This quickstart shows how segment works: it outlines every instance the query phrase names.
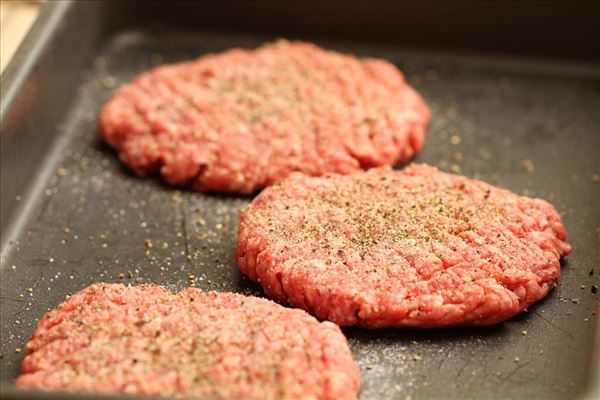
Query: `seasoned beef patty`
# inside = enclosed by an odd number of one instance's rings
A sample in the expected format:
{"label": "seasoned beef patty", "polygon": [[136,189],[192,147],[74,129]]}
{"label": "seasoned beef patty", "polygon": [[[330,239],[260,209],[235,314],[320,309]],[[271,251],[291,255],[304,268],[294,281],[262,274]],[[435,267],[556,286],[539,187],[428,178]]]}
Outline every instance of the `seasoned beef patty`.
{"label": "seasoned beef patty", "polygon": [[412,165],[401,171],[381,168],[345,176],[332,174],[324,177],[310,177],[296,173],[284,181],[266,189],[242,212],[238,238],[237,259],[242,272],[261,284],[270,297],[285,301],[338,324],[371,327],[443,327],[457,325],[489,325],[504,321],[543,297],[555,286],[560,274],[560,259],[571,251],[561,219],[553,206],[543,200],[524,197],[479,181],[441,172],[427,165]]}
{"label": "seasoned beef patty", "polygon": [[158,67],[140,75],[132,82],[117,90],[100,113],[99,130],[108,144],[118,150],[121,160],[139,176],[157,172],[170,184],[188,186],[199,191],[250,193],[285,177],[294,170],[317,176],[330,171],[345,174],[364,168],[405,162],[422,148],[430,113],[422,99],[405,81],[401,72],[389,62],[378,59],[359,59],[354,56],[321,49],[313,44],[280,40],[253,50],[233,49],[220,54],[205,55],[193,61]]}
{"label": "seasoned beef patty", "polygon": [[128,287],[118,284],[95,284],[79,292],[42,318],[26,348],[26,354],[22,364],[22,375],[15,380],[18,387],[35,389],[234,399],[356,399],[360,377],[345,338],[338,327],[329,322],[321,323],[303,311],[285,308],[268,300],[231,293],[204,292],[192,287],[174,294],[159,286],[147,285]]}

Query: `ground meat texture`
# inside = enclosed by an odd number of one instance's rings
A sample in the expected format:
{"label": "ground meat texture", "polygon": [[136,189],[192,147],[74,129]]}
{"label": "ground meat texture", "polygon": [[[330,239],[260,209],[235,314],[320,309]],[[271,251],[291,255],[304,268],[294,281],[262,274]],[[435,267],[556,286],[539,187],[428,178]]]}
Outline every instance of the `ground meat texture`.
{"label": "ground meat texture", "polygon": [[35,389],[230,399],[356,399],[361,377],[340,328],[329,322],[320,323],[302,310],[285,308],[268,300],[231,293],[204,292],[192,287],[174,294],[159,286],[147,285],[128,287],[118,284],[95,284],[72,296],[55,310],[46,314],[38,325],[26,349],[21,375],[16,380],[17,387]]}
{"label": "ground meat texture", "polygon": [[266,189],[242,212],[238,238],[237,259],[242,272],[261,284],[268,295],[309,311],[318,317],[346,326],[356,325],[375,328],[388,327],[444,327],[456,325],[490,325],[504,321],[543,297],[555,286],[560,274],[560,259],[572,250],[566,242],[566,231],[555,208],[545,201],[521,196],[476,180],[441,172],[427,165],[412,165],[401,171],[381,168],[346,176],[332,174],[318,178],[295,174],[279,184]]}
{"label": "ground meat texture", "polygon": [[193,61],[158,67],[140,75],[132,82],[118,89],[100,113],[99,131],[108,144],[118,150],[121,160],[140,177],[157,172],[170,184],[190,187],[199,191],[249,193],[284,178],[293,170],[316,176],[329,172],[345,174],[364,168],[394,164],[408,160],[422,148],[430,113],[423,100],[405,81],[401,72],[389,62],[379,59],[358,59],[354,56],[321,49],[313,44],[280,40],[253,50],[233,49],[220,54],[205,55]]}

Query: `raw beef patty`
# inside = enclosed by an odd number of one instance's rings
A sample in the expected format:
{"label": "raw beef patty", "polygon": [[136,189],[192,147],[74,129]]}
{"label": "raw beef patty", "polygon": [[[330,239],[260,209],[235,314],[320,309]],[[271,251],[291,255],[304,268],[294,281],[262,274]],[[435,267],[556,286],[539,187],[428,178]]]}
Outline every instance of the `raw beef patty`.
{"label": "raw beef patty", "polygon": [[560,274],[560,259],[572,250],[565,241],[566,231],[555,208],[544,200],[524,197],[479,181],[441,172],[427,165],[412,165],[401,171],[380,168],[345,176],[331,174],[323,177],[310,177],[295,173],[281,183],[266,189],[242,212],[238,238],[237,259],[242,272],[261,284],[270,297],[285,301],[338,324],[371,327],[442,327],[456,325],[489,325],[504,321],[543,297],[555,286]]}
{"label": "raw beef patty", "polygon": [[233,399],[356,399],[360,377],[345,338],[338,327],[329,322],[320,323],[302,310],[285,308],[268,300],[231,293],[204,292],[191,287],[175,294],[159,286],[147,285],[128,287],[118,284],[95,284],[72,296],[55,310],[46,314],[38,325],[27,347],[21,374],[15,382],[18,387],[36,389]]}
{"label": "raw beef patty", "polygon": [[253,50],[233,49],[220,54],[205,55],[193,61],[158,67],[140,75],[132,82],[117,90],[101,112],[98,129],[108,144],[118,150],[121,160],[139,176],[158,173],[170,184],[190,187],[199,191],[250,193],[285,177],[294,170],[313,175],[334,172],[345,174],[364,168],[405,162],[421,149],[430,113],[423,100],[405,81],[401,72],[389,62],[378,59],[359,59],[354,56],[321,49],[313,44],[280,40]]}

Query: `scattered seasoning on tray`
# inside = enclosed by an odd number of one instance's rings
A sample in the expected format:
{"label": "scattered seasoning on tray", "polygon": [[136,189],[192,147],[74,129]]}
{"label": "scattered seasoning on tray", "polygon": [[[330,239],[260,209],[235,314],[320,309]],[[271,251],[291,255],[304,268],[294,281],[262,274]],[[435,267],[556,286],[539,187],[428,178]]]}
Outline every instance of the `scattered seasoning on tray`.
{"label": "scattered seasoning on tray", "polygon": [[102,79],[102,86],[107,89],[113,89],[116,85],[117,87],[117,83],[116,79],[111,76],[108,76]]}
{"label": "scattered seasoning on tray", "polygon": [[521,330],[521,333],[523,336],[527,336],[528,335],[528,331],[527,330],[523,330],[522,332]]}
{"label": "scattered seasoning on tray", "polygon": [[111,76],[106,76],[108,77],[103,78],[101,82],[103,87],[107,89],[111,89],[115,87],[116,86],[116,82],[115,78]]}
{"label": "scattered seasoning on tray", "polygon": [[492,154],[486,150],[482,149],[480,153],[482,159],[486,161],[488,161],[492,159]]}
{"label": "scattered seasoning on tray", "polygon": [[450,166],[450,170],[454,173],[458,173],[457,174],[461,172],[461,170],[460,166],[456,165],[457,164],[453,164]]}
{"label": "scattered seasoning on tray", "polygon": [[163,61],[163,57],[159,54],[154,54],[150,56],[150,63],[152,66],[156,66],[162,63]]}
{"label": "scattered seasoning on tray", "polygon": [[592,182],[596,183],[600,183],[600,175],[598,174],[593,174],[591,180],[592,178]]}
{"label": "scattered seasoning on tray", "polygon": [[454,102],[451,102],[448,108],[448,112],[454,114],[459,112],[460,110],[460,105],[456,102],[452,101]]}
{"label": "scattered seasoning on tray", "polygon": [[105,58],[100,56],[95,59],[94,64],[95,68],[100,69],[106,68],[107,62]]}
{"label": "scattered seasoning on tray", "polygon": [[571,302],[575,304],[579,304],[580,303],[580,299],[578,298],[571,298]]}
{"label": "scattered seasoning on tray", "polygon": [[429,81],[433,81],[437,80],[438,76],[438,74],[436,70],[430,69],[431,70],[427,70],[424,75],[426,80]]}
{"label": "scattered seasoning on tray", "polygon": [[457,152],[456,151],[453,155],[453,159],[457,162],[462,162],[464,158],[462,154],[463,153]]}
{"label": "scattered seasoning on tray", "polygon": [[514,362],[518,363],[519,361],[520,363],[520,358],[519,357],[515,357],[514,360]]}
{"label": "scattered seasoning on tray", "polygon": [[450,139],[450,143],[453,145],[457,145],[461,143],[461,137],[457,135],[452,135]]}
{"label": "scattered seasoning on tray", "polygon": [[524,159],[522,163],[523,168],[528,172],[533,172],[535,169],[532,161],[528,159]]}
{"label": "scattered seasoning on tray", "polygon": [[592,285],[591,288],[591,292],[592,294],[596,294],[598,290],[598,286],[596,285]]}
{"label": "scattered seasoning on tray", "polygon": [[172,196],[171,195],[171,200],[173,203],[177,203],[181,202],[182,198],[181,197],[181,192],[177,190],[177,192],[176,190]]}

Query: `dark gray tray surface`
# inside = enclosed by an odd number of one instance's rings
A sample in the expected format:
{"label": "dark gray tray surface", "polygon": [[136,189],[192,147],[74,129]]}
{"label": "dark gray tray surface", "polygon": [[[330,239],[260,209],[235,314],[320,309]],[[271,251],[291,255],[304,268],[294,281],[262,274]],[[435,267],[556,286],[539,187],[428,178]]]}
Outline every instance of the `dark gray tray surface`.
{"label": "dark gray tray surface", "polygon": [[[575,251],[565,260],[560,285],[545,300],[504,324],[488,328],[464,328],[440,330],[376,330],[344,329],[363,376],[361,399],[420,398],[499,398],[560,399],[573,398],[585,388],[598,297],[591,292],[591,284],[598,284],[600,184],[592,182],[592,175],[600,173],[598,150],[600,146],[600,86],[598,78],[573,69],[501,60],[484,60],[324,42],[327,47],[390,59],[398,65],[431,106],[433,117],[424,151],[416,160],[493,183],[525,195],[543,197],[556,205],[564,219]],[[162,284],[175,291],[193,283],[203,289],[262,295],[262,290],[239,273],[234,258],[238,213],[251,199],[201,194],[165,187],[155,179],[137,179],[121,166],[115,154],[102,143],[96,132],[96,115],[113,88],[154,64],[183,60],[235,46],[254,46],[272,38],[163,32],[158,38],[143,31],[126,31],[114,37],[88,70],[81,73],[79,94],[64,123],[42,134],[57,133],[61,138],[45,170],[45,180],[23,227],[2,255],[1,274],[2,312],[1,379],[15,379],[22,354],[14,351],[24,345],[41,315],[61,302],[66,296],[96,281]]]}

